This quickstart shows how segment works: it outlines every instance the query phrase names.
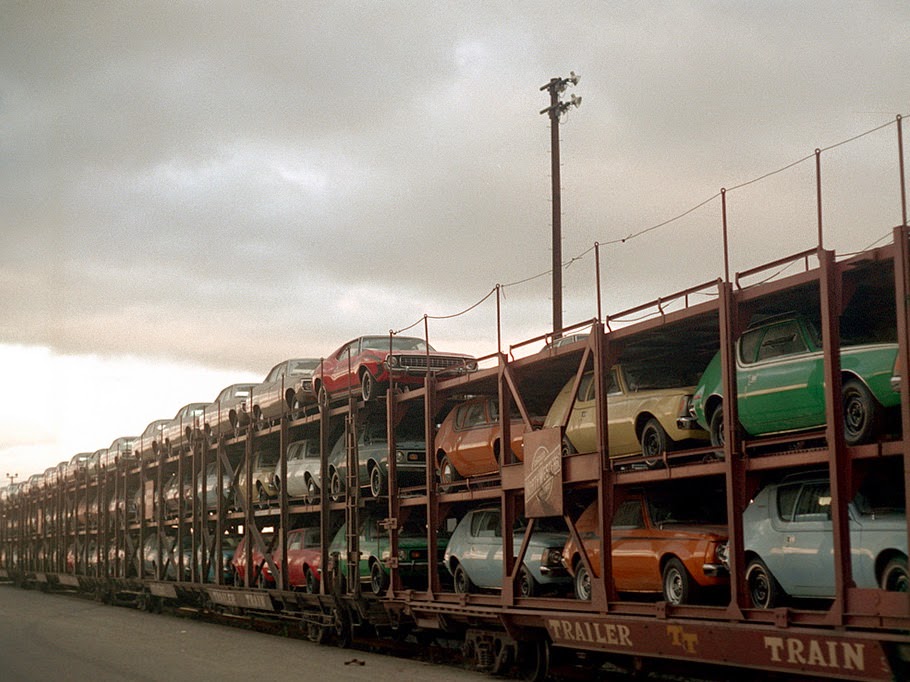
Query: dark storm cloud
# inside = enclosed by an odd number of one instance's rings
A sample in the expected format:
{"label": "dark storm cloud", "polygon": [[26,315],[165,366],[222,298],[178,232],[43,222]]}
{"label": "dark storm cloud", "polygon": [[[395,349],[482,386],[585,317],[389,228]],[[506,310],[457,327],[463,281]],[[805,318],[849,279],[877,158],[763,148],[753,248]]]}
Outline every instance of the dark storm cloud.
{"label": "dark storm cloud", "polygon": [[[466,308],[497,284],[519,280],[550,268],[549,133],[540,84],[575,69],[584,103],[562,125],[565,255],[655,224],[700,202],[723,186],[742,182],[910,110],[904,61],[910,37],[910,8],[904,3],[564,3],[556,17],[545,3],[332,3],[7,4],[0,30],[0,200],[0,341],[49,345],[63,352],[126,352],[259,368],[282,356],[325,353],[349,336],[403,326],[422,316]],[[609,306],[622,307],[719,275],[718,212],[713,205],[682,223],[606,253]],[[507,293],[508,325],[518,335],[545,332],[549,317],[547,278]],[[567,272],[567,320],[593,315],[591,257]],[[783,223],[795,203],[785,181],[778,204],[765,223]],[[495,337],[489,318],[480,313],[465,323]],[[753,233],[754,216],[741,222],[740,243]],[[455,339],[479,334],[451,327],[444,333]],[[769,257],[779,256],[780,240],[773,236]],[[750,258],[766,251],[744,247]],[[752,205],[768,205],[760,193]]]}

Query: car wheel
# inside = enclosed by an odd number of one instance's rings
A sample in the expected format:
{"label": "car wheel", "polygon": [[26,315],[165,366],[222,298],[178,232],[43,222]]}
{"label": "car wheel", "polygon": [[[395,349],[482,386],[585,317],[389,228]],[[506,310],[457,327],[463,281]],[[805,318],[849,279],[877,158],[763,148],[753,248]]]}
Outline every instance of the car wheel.
{"label": "car wheel", "polygon": [[455,569],[453,579],[455,592],[459,594],[468,594],[472,592],[474,587],[472,582],[466,571],[461,564],[458,564]]}
{"label": "car wheel", "polygon": [[261,483],[257,482],[257,495],[259,503],[263,503],[267,501],[268,497]]}
{"label": "car wheel", "polygon": [[577,453],[576,448],[572,444],[568,437],[563,437],[561,447],[561,452],[563,457],[564,457]]}
{"label": "car wheel", "polygon": [[378,561],[372,564],[370,570],[370,584],[373,594],[380,595],[384,593],[387,588],[389,583],[389,579],[388,575]]}
{"label": "car wheel", "polygon": [[369,476],[369,486],[371,495],[376,499],[385,493],[385,479],[379,466],[375,465],[370,469]]}
{"label": "car wheel", "polygon": [[363,397],[364,402],[370,402],[376,399],[377,393],[377,382],[369,370],[365,369],[361,372],[360,380],[362,399]]}
{"label": "car wheel", "polygon": [[306,486],[307,488],[306,500],[308,504],[317,504],[319,501],[319,489],[315,482],[314,478],[308,478]]}
{"label": "car wheel", "polygon": [[445,493],[451,491],[455,482],[462,479],[446,454],[443,454],[439,461],[439,491]]}
{"label": "car wheel", "polygon": [[855,378],[851,378],[844,382],[842,390],[843,399],[844,429],[845,440],[848,445],[856,445],[868,442],[876,436],[878,431],[879,414],[878,403],[865,384]]}
{"label": "car wheel", "polygon": [[330,475],[330,496],[333,501],[339,501],[344,492],[343,485],[341,478],[337,470],[333,469]]}
{"label": "car wheel", "polygon": [[309,566],[304,566],[304,571],[306,583],[306,593],[315,594],[319,592],[319,586],[317,577]]}
{"label": "car wheel", "polygon": [[662,465],[665,453],[669,451],[669,444],[670,440],[665,430],[656,418],[651,418],[646,423],[641,433],[641,444],[642,456],[646,458],[645,463],[648,468],[656,468]]}
{"label": "car wheel", "polygon": [[671,604],[677,605],[691,603],[695,587],[694,582],[682,562],[674,556],[665,565],[662,576],[663,594],[664,600]]}
{"label": "car wheel", "polygon": [[320,406],[327,406],[329,402],[329,399],[327,391],[322,383],[319,383],[317,390],[317,401]]}
{"label": "car wheel", "polygon": [[782,591],[776,580],[770,572],[764,562],[757,558],[750,561],[745,572],[747,591],[754,607],[764,609],[774,608],[781,602]]}
{"label": "car wheel", "polygon": [[518,580],[518,592],[521,597],[532,597],[536,595],[539,590],[535,579],[526,566],[522,565],[519,571]]}
{"label": "car wheel", "polygon": [[906,557],[901,556],[891,559],[886,565],[881,577],[881,589],[888,591],[902,592],[906,592],[910,591],[910,576],[908,576],[908,563]]}
{"label": "car wheel", "polygon": [[578,600],[590,601],[592,594],[592,580],[589,572],[583,562],[579,561],[576,567],[574,583],[575,595]]}
{"label": "car wheel", "polygon": [[722,457],[724,453],[725,435],[723,427],[723,406],[721,403],[713,412],[710,419],[709,426],[710,441],[712,446],[720,449],[718,454]]}

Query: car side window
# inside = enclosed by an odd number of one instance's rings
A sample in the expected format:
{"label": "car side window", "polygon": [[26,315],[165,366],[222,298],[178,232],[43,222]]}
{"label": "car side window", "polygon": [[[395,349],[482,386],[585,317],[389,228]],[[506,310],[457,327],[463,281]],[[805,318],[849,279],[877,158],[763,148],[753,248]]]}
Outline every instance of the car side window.
{"label": "car side window", "polygon": [[762,329],[756,329],[742,334],[739,344],[740,361],[745,364],[755,363],[757,346],[761,335]]}
{"label": "car side window", "polygon": [[486,511],[476,513],[472,519],[471,528],[471,534],[476,537],[499,537],[500,515],[498,511]]}
{"label": "car side window", "polygon": [[777,491],[777,509],[778,515],[781,520],[789,522],[794,520],[794,509],[801,487],[800,485],[789,485],[787,486],[780,486]]}
{"label": "car side window", "polygon": [[800,491],[800,496],[796,505],[794,517],[794,521],[811,521],[828,520],[831,506],[830,485],[826,482],[805,484]]}
{"label": "car side window", "polygon": [[789,321],[772,327],[767,330],[762,339],[758,352],[759,361],[806,351],[807,347],[801,335],[798,323],[794,321]]}
{"label": "car side window", "polygon": [[469,405],[465,411],[464,422],[463,424],[464,428],[472,428],[481,425],[485,422],[485,416],[483,404],[479,402],[474,402]]}
{"label": "car side window", "polygon": [[642,528],[644,525],[641,504],[639,499],[625,501],[615,512],[612,525],[613,529],[631,529]]}
{"label": "car side window", "polygon": [[[616,395],[621,394],[621,386],[619,380],[619,369],[615,367],[610,371],[609,383],[607,391],[608,395]],[[592,387],[593,389],[593,382]]]}
{"label": "car side window", "polygon": [[297,550],[302,548],[302,534],[297,533],[293,536],[289,542],[289,550]]}

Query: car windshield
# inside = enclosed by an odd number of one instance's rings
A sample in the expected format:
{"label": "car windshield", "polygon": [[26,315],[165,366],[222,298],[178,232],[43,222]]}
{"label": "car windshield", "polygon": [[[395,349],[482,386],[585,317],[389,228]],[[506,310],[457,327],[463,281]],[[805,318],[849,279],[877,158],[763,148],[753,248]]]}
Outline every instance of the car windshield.
{"label": "car windshield", "polygon": [[702,495],[698,496],[680,495],[674,495],[649,498],[648,504],[651,520],[654,525],[671,524],[724,524],[726,515],[724,500],[722,496]]}
{"label": "car windshield", "polygon": [[289,369],[289,374],[294,375],[309,375],[319,364],[319,359],[304,359],[302,360],[296,360],[291,363]]}
{"label": "car windshield", "polygon": [[[420,351],[425,352],[428,350],[428,346],[422,339],[414,337],[392,337],[391,344],[391,349],[399,351]],[[370,337],[363,337],[361,346],[363,350],[371,349],[376,350],[388,350],[390,347],[389,337],[385,336],[374,336]],[[429,350],[433,350],[431,346]]]}
{"label": "car windshield", "polygon": [[647,367],[627,366],[622,367],[627,385],[631,391],[636,391],[665,388],[674,388],[694,385],[697,381],[697,377],[691,368],[683,366],[661,365],[655,365]]}

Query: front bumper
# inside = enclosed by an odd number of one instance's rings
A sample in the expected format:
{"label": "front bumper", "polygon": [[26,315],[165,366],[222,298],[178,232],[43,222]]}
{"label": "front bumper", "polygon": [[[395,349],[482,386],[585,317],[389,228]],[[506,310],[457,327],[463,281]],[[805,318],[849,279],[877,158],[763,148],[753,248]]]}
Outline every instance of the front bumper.
{"label": "front bumper", "polygon": [[677,418],[676,425],[679,430],[687,431],[694,430],[702,430],[702,428],[694,417],[688,416],[681,416]]}

